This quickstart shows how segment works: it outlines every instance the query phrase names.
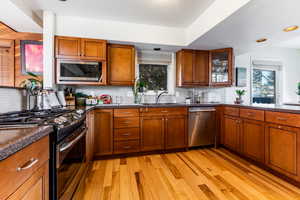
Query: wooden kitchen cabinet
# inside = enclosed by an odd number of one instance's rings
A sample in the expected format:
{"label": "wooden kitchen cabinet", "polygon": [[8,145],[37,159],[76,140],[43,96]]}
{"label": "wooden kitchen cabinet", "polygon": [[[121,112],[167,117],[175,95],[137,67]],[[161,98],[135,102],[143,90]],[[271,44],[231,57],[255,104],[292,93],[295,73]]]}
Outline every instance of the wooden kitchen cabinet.
{"label": "wooden kitchen cabinet", "polygon": [[187,130],[186,132],[187,127],[187,123],[186,116],[184,115],[175,116],[177,115],[173,116],[167,116],[165,119],[165,149],[176,149],[183,148],[187,147]]}
{"label": "wooden kitchen cabinet", "polygon": [[164,148],[164,128],[165,123],[164,122],[165,120],[163,116],[150,116],[148,117],[141,117],[141,150],[144,151],[163,150]]}
{"label": "wooden kitchen cabinet", "polygon": [[90,39],[84,38],[70,37],[56,36],[56,47],[55,45],[56,53],[56,58],[65,59],[85,60],[102,61],[106,60],[106,41],[104,40]]}
{"label": "wooden kitchen cabinet", "polygon": [[224,115],[222,125],[222,133],[223,133],[222,137],[223,145],[232,150],[235,151],[239,152],[240,150],[240,138],[241,126],[241,122],[240,118],[234,117],[232,116]]}
{"label": "wooden kitchen cabinet", "polygon": [[259,122],[261,121],[243,119],[242,124],[241,138],[242,154],[254,160],[264,163],[265,153],[265,135],[264,122]]}
{"label": "wooden kitchen cabinet", "polygon": [[113,151],[113,109],[100,109],[94,111],[94,119],[95,117],[94,126],[94,156],[112,155]]}
{"label": "wooden kitchen cabinet", "polygon": [[108,47],[108,52],[109,74],[109,81],[110,85],[126,86],[130,86],[134,84],[135,78],[135,50],[134,46],[128,45],[109,44]]}
{"label": "wooden kitchen cabinet", "polygon": [[28,146],[12,155],[4,160],[0,161],[0,169],[1,173],[0,186],[1,184],[0,193],[0,199],[18,200],[21,199],[43,200],[47,200],[49,196],[49,168],[49,136],[46,136],[41,139]]}
{"label": "wooden kitchen cabinet", "polygon": [[86,116],[86,123],[88,130],[86,136],[86,161],[89,162],[93,161],[94,151],[94,137],[95,139],[94,133],[95,129],[94,128],[94,123],[95,119],[94,115],[94,111],[89,111]]}
{"label": "wooden kitchen cabinet", "polygon": [[208,85],[209,63],[209,52],[207,51],[193,50],[182,50],[178,52],[177,52],[176,56],[177,62],[176,61],[177,86],[180,87],[204,86]]}
{"label": "wooden kitchen cabinet", "polygon": [[57,58],[74,59],[80,59],[81,57],[81,40],[80,38],[72,37],[67,37],[57,36],[56,39],[56,47],[55,45],[56,52],[56,56]]}
{"label": "wooden kitchen cabinet", "polygon": [[299,150],[300,146],[300,129],[292,127],[268,123],[265,128],[266,134],[266,152],[265,156],[266,160],[266,164],[273,169],[294,179],[299,181],[300,165],[300,154]]}
{"label": "wooden kitchen cabinet", "polygon": [[14,87],[15,85],[15,75],[14,56],[14,40],[0,40],[0,86],[10,87]]}
{"label": "wooden kitchen cabinet", "polygon": [[209,53],[209,85],[214,86],[231,86],[233,82],[233,49],[231,48],[227,48],[223,49],[211,50]]}
{"label": "wooden kitchen cabinet", "polygon": [[30,178],[26,180],[26,182],[21,185],[7,200],[48,200],[49,198],[49,170],[48,163],[46,163],[36,171],[34,173]]}

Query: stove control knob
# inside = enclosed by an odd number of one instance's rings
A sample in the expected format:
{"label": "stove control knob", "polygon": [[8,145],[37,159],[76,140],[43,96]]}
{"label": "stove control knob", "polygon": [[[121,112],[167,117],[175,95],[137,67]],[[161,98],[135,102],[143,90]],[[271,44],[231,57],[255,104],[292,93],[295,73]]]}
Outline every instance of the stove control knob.
{"label": "stove control knob", "polygon": [[83,111],[85,110],[80,109],[76,110],[76,113],[80,115],[81,115],[85,112]]}

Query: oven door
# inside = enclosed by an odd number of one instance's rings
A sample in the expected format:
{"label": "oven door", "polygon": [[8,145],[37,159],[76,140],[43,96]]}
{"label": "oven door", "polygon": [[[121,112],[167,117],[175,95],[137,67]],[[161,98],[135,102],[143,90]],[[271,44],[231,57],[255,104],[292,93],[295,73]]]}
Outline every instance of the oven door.
{"label": "oven door", "polygon": [[86,157],[85,151],[86,137],[87,127],[84,125],[79,128],[72,134],[66,138],[61,142],[57,145],[56,152],[56,171],[57,181],[56,185],[57,189],[57,199],[71,199],[74,192],[79,182],[83,175],[87,165],[85,161]]}
{"label": "oven door", "polygon": [[73,82],[81,81],[88,82],[86,81],[95,82],[102,82],[102,63],[100,62],[84,62],[78,61],[62,60],[58,60],[57,63],[57,67],[58,81],[64,81]]}

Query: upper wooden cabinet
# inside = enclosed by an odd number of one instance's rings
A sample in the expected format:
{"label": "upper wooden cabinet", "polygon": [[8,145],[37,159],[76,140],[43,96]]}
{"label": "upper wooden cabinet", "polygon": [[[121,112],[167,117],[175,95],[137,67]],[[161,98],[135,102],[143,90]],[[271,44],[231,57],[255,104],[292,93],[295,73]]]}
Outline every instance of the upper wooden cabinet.
{"label": "upper wooden cabinet", "polygon": [[15,83],[15,77],[14,58],[14,40],[0,40],[0,86],[13,87],[15,86],[14,81]]}
{"label": "upper wooden cabinet", "polygon": [[232,85],[233,55],[233,48],[227,48],[225,49],[221,49],[208,51],[196,50],[180,50],[176,55],[177,62],[177,67],[176,71],[177,75],[177,86],[180,87],[208,86],[228,86]]}
{"label": "upper wooden cabinet", "polygon": [[176,61],[177,67],[176,71],[177,73],[177,86],[180,87],[199,86],[203,86],[208,85],[208,81],[209,53],[208,51],[190,50],[182,50],[178,52],[177,52],[176,56],[177,62]]}
{"label": "upper wooden cabinet", "polygon": [[233,68],[233,49],[231,48],[227,48],[223,49],[211,50],[209,56],[209,84],[212,86],[231,86],[233,82],[233,78],[232,74]]}
{"label": "upper wooden cabinet", "polygon": [[90,39],[71,37],[67,37],[57,36],[56,39],[56,58],[73,59],[94,60],[106,60],[106,41],[104,40]]}
{"label": "upper wooden cabinet", "polygon": [[135,78],[135,50],[134,46],[129,45],[125,45],[109,44],[108,47],[108,54],[109,76],[109,83],[112,85],[118,85],[123,86],[121,85],[129,86],[134,84]]}

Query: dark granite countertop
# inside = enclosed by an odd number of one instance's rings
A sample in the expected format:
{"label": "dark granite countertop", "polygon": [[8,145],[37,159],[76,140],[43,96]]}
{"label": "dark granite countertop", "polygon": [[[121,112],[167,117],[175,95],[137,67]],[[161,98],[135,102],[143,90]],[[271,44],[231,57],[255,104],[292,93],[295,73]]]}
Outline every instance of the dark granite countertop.
{"label": "dark granite countertop", "polygon": [[0,160],[2,160],[6,158],[20,150],[33,143],[37,141],[43,137],[49,134],[54,130],[51,126],[41,126],[39,127],[27,128],[5,129],[0,129]]}
{"label": "dark granite countertop", "polygon": [[300,114],[300,104],[299,106],[293,105],[277,105],[271,104],[273,105],[261,104],[244,104],[224,103],[203,103],[195,104],[175,103],[162,103],[158,104],[111,104],[99,105],[82,107],[80,108],[86,110],[84,111],[89,111],[95,109],[102,109],[109,108],[107,109],[118,108],[134,108],[155,107],[184,107],[182,106],[189,107],[204,107],[223,106],[229,106],[245,108],[258,109],[262,110],[275,111],[282,112],[295,113]]}

